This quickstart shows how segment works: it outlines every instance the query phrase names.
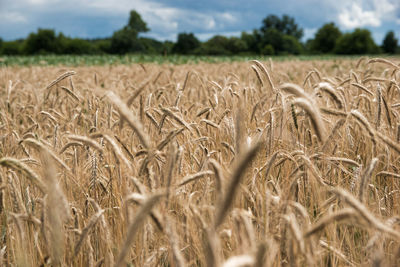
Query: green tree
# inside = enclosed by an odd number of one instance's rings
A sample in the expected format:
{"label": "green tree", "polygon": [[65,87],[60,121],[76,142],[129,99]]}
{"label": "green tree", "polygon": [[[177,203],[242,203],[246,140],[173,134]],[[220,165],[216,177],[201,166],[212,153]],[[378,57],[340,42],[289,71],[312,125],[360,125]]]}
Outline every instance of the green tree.
{"label": "green tree", "polygon": [[266,55],[274,55],[275,53],[275,51],[272,45],[268,44],[266,44],[261,50],[261,54]]}
{"label": "green tree", "polygon": [[227,47],[226,47],[228,51],[233,54],[239,54],[248,51],[248,48],[247,43],[240,38],[236,37],[232,37],[228,39]]}
{"label": "green tree", "polygon": [[269,29],[276,29],[279,33],[292,36],[299,40],[302,38],[303,34],[303,29],[300,28],[297,24],[293,18],[287,15],[283,15],[281,19],[275,15],[268,15],[262,22],[262,26],[260,29],[261,32],[265,34]]}
{"label": "green tree", "polygon": [[171,41],[164,41],[163,46],[163,52],[162,50],[163,55],[167,55],[171,54],[174,46],[174,43]]}
{"label": "green tree", "polygon": [[178,54],[192,54],[194,53],[196,49],[200,47],[200,42],[195,36],[193,33],[179,33],[178,36],[177,41],[173,47],[172,52]]}
{"label": "green tree", "polygon": [[111,53],[111,39],[109,38],[106,38],[102,39],[98,39],[92,40],[92,44],[94,48],[93,48],[96,53],[99,54],[104,54]]}
{"label": "green tree", "polygon": [[144,38],[142,37],[138,39],[143,47],[143,50],[147,52],[145,53],[152,54],[162,54],[164,51],[164,45],[162,42],[149,38]]}
{"label": "green tree", "polygon": [[147,25],[142,19],[140,15],[136,11],[132,10],[129,17],[128,24],[122,29],[115,32],[114,33],[111,39],[110,52],[118,54],[122,54],[142,51],[145,49],[141,43],[138,38],[139,33],[149,31]]}
{"label": "green tree", "polygon": [[375,43],[373,39],[369,30],[365,29],[361,29],[357,28],[351,33],[347,33],[342,35],[338,40],[335,48],[335,52],[339,54],[375,54],[380,52],[378,47]]}
{"label": "green tree", "polygon": [[290,35],[283,35],[282,41],[283,43],[283,52],[286,53],[293,55],[298,55],[302,53],[303,52],[303,48],[302,45],[294,36]]}
{"label": "green tree", "polygon": [[312,40],[310,44],[310,48],[312,52],[327,53],[332,53],[334,50],[336,43],[336,42],[340,37],[342,34],[338,27],[332,22],[324,25],[319,29],[315,35],[315,38]]}
{"label": "green tree", "polygon": [[273,47],[276,54],[279,54],[284,51],[283,44],[283,38],[284,34],[283,34],[276,29],[274,28],[269,28],[264,31],[262,36],[261,37],[261,41],[262,47],[267,47],[265,46],[269,45]]}
{"label": "green tree", "polygon": [[383,41],[382,48],[385,53],[393,54],[396,53],[398,42],[398,40],[395,36],[393,31],[389,31],[386,35]]}
{"label": "green tree", "polygon": [[37,54],[56,53],[60,50],[60,46],[59,48],[58,43],[57,37],[54,30],[50,29],[43,29],[39,28],[36,33],[30,33],[28,37],[25,41],[24,52],[27,54]]}
{"label": "green tree", "polygon": [[220,35],[217,35],[202,43],[201,48],[197,50],[197,54],[218,55],[229,55],[238,54],[248,51],[247,43],[240,38],[236,37],[232,37],[228,38],[228,37]]}
{"label": "green tree", "polygon": [[76,38],[72,39],[68,38],[66,42],[63,54],[75,54],[79,55],[86,54],[93,54],[94,50],[94,46],[87,40]]}
{"label": "green tree", "polygon": [[17,55],[22,54],[22,52],[23,40],[18,40],[14,41],[4,41],[2,47],[2,51],[0,52],[4,55]]}
{"label": "green tree", "polygon": [[199,54],[214,55],[227,55],[231,54],[231,53],[228,48],[229,44],[229,40],[230,39],[225,36],[220,35],[216,35],[211,38],[202,44],[200,49],[197,51]]}
{"label": "green tree", "polygon": [[261,37],[260,33],[256,30],[252,30],[254,31],[251,33],[242,32],[241,37],[242,40],[246,43],[247,49],[249,52],[254,53],[259,53],[260,51],[260,43]]}
{"label": "green tree", "polygon": [[[270,53],[272,50],[276,54],[298,54],[302,52],[302,47],[299,41],[303,35],[303,30],[295,22],[294,18],[284,15],[280,18],[274,15],[269,15],[263,20],[262,25],[259,32],[260,36],[260,40],[259,45],[261,51]],[[269,48],[267,50],[265,49],[268,45],[272,46],[273,50]]]}
{"label": "green tree", "polygon": [[131,53],[140,51],[144,50],[137,36],[134,32],[131,31],[126,29],[121,29],[123,30],[115,31],[111,39],[111,45],[110,49],[112,53],[121,54]]}
{"label": "green tree", "polygon": [[139,13],[134,10],[131,10],[129,19],[128,24],[125,28],[128,30],[133,30],[131,31],[136,32],[136,36],[137,35],[142,32],[147,32],[150,30],[147,26],[146,22],[143,21]]}

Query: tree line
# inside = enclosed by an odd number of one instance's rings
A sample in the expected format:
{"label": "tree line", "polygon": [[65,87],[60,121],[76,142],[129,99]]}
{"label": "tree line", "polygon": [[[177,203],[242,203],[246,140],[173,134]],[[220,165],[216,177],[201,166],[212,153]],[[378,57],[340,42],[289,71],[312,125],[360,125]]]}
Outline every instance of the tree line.
{"label": "tree line", "polygon": [[204,42],[200,41],[193,33],[179,33],[176,42],[166,41],[162,42],[151,38],[140,37],[140,34],[150,31],[146,23],[136,11],[131,10],[127,25],[121,29],[114,32],[110,38],[91,39],[71,38],[61,33],[57,33],[51,29],[39,29],[35,32],[29,34],[27,38],[11,41],[3,41],[0,37],[0,54],[5,55],[65,54],[124,54],[131,53],[154,54],[231,55],[288,55],[311,54],[377,54],[382,53],[393,54],[400,53],[398,41],[393,31],[388,31],[380,47],[375,43],[369,30],[358,28],[351,32],[343,33],[333,22],[323,25],[316,33],[313,39],[309,39],[304,43],[300,41],[304,33],[302,28],[295,22],[294,18],[287,15],[280,17],[273,15],[269,15],[263,20],[259,29],[255,29],[251,32],[242,32],[241,37],[229,37],[217,35]]}

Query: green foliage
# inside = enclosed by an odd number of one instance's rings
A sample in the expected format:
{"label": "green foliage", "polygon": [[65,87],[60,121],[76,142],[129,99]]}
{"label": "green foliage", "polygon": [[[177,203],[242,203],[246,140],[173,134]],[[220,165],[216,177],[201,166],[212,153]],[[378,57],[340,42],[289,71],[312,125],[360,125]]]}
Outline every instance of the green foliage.
{"label": "green foliage", "polygon": [[76,55],[93,54],[97,54],[108,53],[110,50],[110,41],[106,39],[93,40],[93,41],[77,38],[71,38],[67,37],[61,33],[57,35],[55,34],[54,30],[44,29],[40,29],[35,33],[31,33],[24,43],[23,48],[23,53],[28,55],[37,54],[71,54]]}
{"label": "green foliage", "polygon": [[[131,10],[127,25],[116,31],[109,38],[90,40],[68,37],[51,29],[39,29],[35,32],[30,34],[25,40],[9,41],[0,41],[0,55],[18,55],[22,54],[31,55],[60,54],[88,55],[95,54],[124,54],[131,53],[167,55],[173,54],[192,55],[211,55],[228,56],[260,54],[265,55],[298,55],[305,52],[309,54],[313,53],[362,54],[373,54],[380,53],[380,49],[374,42],[369,31],[362,29],[357,29],[353,32],[343,35],[334,23],[327,23],[320,28],[313,39],[308,41],[304,44],[300,42],[303,32],[293,18],[287,15],[280,17],[273,15],[269,15],[262,21],[262,25],[259,30],[255,29],[251,32],[242,32],[241,37],[229,37],[217,35],[202,43],[197,39],[193,33],[179,33],[176,43],[170,41],[162,42],[149,38],[140,37],[140,33],[146,32],[150,30],[137,11]],[[382,44],[382,50],[386,53],[394,53],[399,52],[398,41],[395,37],[393,31],[389,31]]]}
{"label": "green foliage", "polygon": [[164,52],[164,45],[162,42],[149,38],[140,38],[139,40],[143,48],[143,51],[146,51],[146,53],[151,54],[163,54]]}
{"label": "green foliage", "polygon": [[[140,54],[116,55],[106,54],[102,55],[98,54],[88,55],[77,55],[73,56],[67,55],[53,55],[4,55],[0,57],[0,67],[7,66],[31,66],[35,65],[44,66],[92,66],[130,64],[144,63],[171,64],[185,64],[189,63],[194,64],[201,62],[213,63],[234,62],[247,62],[254,59],[254,55],[238,55],[216,56],[192,55],[170,55]],[[337,60],[350,59],[357,60],[358,57],[341,56],[333,55],[323,55],[315,56],[305,55],[296,56],[296,60],[304,61],[313,60]],[[288,61],[293,60],[293,56],[273,56],[272,58],[274,62]],[[272,56],[256,56],[261,61],[265,61]]]}
{"label": "green foliage", "polygon": [[169,55],[171,54],[173,49],[174,43],[170,41],[165,41],[163,44],[163,55]]}
{"label": "green foliage", "polygon": [[229,38],[225,36],[220,35],[216,35],[202,44],[200,48],[196,50],[197,54],[210,55],[236,55],[241,54],[249,50],[246,42],[240,38],[236,37],[231,37]]}
{"label": "green foliage", "polygon": [[262,26],[259,30],[265,35],[266,32],[271,29],[275,29],[276,30],[283,35],[289,35],[294,37],[299,40],[302,38],[303,34],[303,29],[299,28],[299,27],[295,22],[294,18],[291,17],[287,15],[283,15],[281,19],[275,15],[268,15],[262,22]]}
{"label": "green foliage", "polygon": [[125,28],[115,32],[114,33],[111,39],[111,41],[110,52],[116,54],[123,54],[136,52],[144,50],[139,40],[135,31],[126,29]]}
{"label": "green foliage", "polygon": [[282,15],[282,19],[274,15],[270,15],[265,18],[259,32],[260,37],[261,53],[270,53],[273,51],[267,47],[272,46],[274,54],[300,54],[303,50],[299,40],[303,35],[303,30],[295,23],[294,19],[286,15]]}
{"label": "green foliage", "polygon": [[198,54],[215,55],[230,55],[230,51],[228,49],[229,44],[229,40],[226,36],[216,35],[208,40],[202,44],[201,48],[197,51]]}
{"label": "green foliage", "polygon": [[274,28],[269,28],[264,31],[262,36],[261,37],[261,43],[262,47],[266,47],[264,46],[269,45],[273,47],[275,52],[276,53],[280,53],[283,49],[283,34],[276,29]]}
{"label": "green foliage", "polygon": [[268,44],[264,46],[261,50],[261,54],[266,55],[274,55],[275,53],[274,47],[272,45]]}
{"label": "green foliage", "polygon": [[232,37],[228,39],[227,49],[229,50],[231,54],[238,54],[246,52],[248,49],[247,43],[241,39],[237,37]]}
{"label": "green foliage", "polygon": [[65,47],[63,51],[63,54],[74,54],[79,55],[88,54],[92,54],[95,52],[94,47],[89,41],[81,39],[75,38],[73,39],[67,39],[65,45]]}
{"label": "green foliage", "polygon": [[199,48],[200,46],[200,42],[195,36],[193,33],[179,33],[178,36],[176,44],[173,47],[172,52],[178,54],[183,54],[185,55],[190,54],[194,54],[195,50]]}
{"label": "green foliage", "polygon": [[382,48],[385,53],[393,54],[396,53],[398,42],[398,40],[395,36],[393,31],[389,31],[386,35],[383,41]]}
{"label": "green foliage", "polygon": [[22,47],[23,41],[19,40],[15,40],[17,41],[7,41],[3,42],[1,52],[4,55],[18,55],[22,54]]}
{"label": "green foliage", "polygon": [[336,42],[340,37],[342,34],[338,27],[332,22],[324,25],[319,29],[315,35],[315,38],[311,41],[310,45],[310,49],[312,52],[327,53],[331,53],[333,52],[335,48]]}
{"label": "green foliage", "polygon": [[132,10],[130,13],[130,17],[126,26],[122,29],[115,32],[114,33],[111,39],[110,52],[117,54],[124,54],[128,53],[141,52],[145,49],[142,43],[139,41],[138,36],[140,32],[145,32],[150,31],[146,24],[141,17],[136,11]]}
{"label": "green foliage", "polygon": [[375,43],[373,39],[369,30],[365,29],[361,29],[357,28],[351,33],[347,33],[341,36],[337,41],[335,49],[335,52],[339,54],[375,54],[380,52],[379,47]]}
{"label": "green foliage", "polygon": [[136,34],[139,34],[141,32],[147,32],[150,30],[147,26],[146,22],[143,21],[139,13],[138,14],[135,10],[131,10],[129,19],[128,24],[125,28],[134,32],[136,32]]}
{"label": "green foliage", "polygon": [[283,35],[282,39],[283,45],[283,52],[286,53],[293,55],[298,55],[302,53],[303,52],[303,48],[301,44],[294,36],[288,35]]}
{"label": "green foliage", "polygon": [[24,49],[25,54],[41,54],[52,53],[56,54],[61,52],[62,48],[59,45],[59,41],[61,39],[57,37],[54,30],[50,29],[43,29],[39,28],[37,33],[31,33],[28,37],[25,42]]}
{"label": "green foliage", "polygon": [[253,30],[253,32],[251,33],[242,32],[241,36],[241,40],[243,40],[246,44],[248,51],[252,53],[259,53],[260,51],[260,45],[259,47],[261,37],[258,31],[257,30]]}
{"label": "green foliage", "polygon": [[111,39],[109,38],[105,38],[107,39],[102,39],[92,40],[92,42],[93,50],[94,50],[96,54],[104,54],[111,53]]}

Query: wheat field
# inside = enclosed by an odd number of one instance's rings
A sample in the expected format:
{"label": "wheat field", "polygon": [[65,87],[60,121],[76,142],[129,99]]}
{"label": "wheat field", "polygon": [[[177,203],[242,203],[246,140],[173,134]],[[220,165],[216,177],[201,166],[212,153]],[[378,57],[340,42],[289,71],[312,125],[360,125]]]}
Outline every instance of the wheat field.
{"label": "wheat field", "polygon": [[362,58],[355,60],[264,62],[255,61],[212,64],[205,63],[180,65],[154,64],[115,65],[90,67],[0,67],[0,213],[1,217],[0,262],[2,266],[338,266],[398,266],[400,262],[400,88],[399,59]]}

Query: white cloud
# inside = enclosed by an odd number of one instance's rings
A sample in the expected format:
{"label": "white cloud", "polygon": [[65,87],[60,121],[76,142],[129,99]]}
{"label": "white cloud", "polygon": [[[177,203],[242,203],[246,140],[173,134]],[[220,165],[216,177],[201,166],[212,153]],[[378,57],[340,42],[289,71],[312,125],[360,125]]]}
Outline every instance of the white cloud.
{"label": "white cloud", "polygon": [[33,5],[45,5],[54,4],[61,1],[57,0],[26,0],[27,3]]}
{"label": "white cloud", "polygon": [[[136,10],[141,16],[151,30],[145,36],[152,36],[162,40],[174,40],[178,32],[193,32],[198,35],[205,34],[203,40],[208,36],[218,33],[224,34],[229,32],[253,29],[259,27],[266,10],[272,14],[286,13],[301,21],[300,26],[305,27],[305,39],[313,37],[316,29],[324,23],[333,21],[339,25],[342,30],[353,29],[357,27],[371,27],[376,31],[382,31],[388,28],[394,28],[400,24],[400,0],[306,0],[302,1],[294,0],[282,0],[277,4],[266,3],[274,1],[256,0],[234,0],[232,5],[222,6],[220,1],[210,0],[202,0],[202,5],[195,5],[190,1],[157,0],[43,0],[0,0],[0,17],[2,21],[0,28],[0,36],[6,39],[24,37],[26,33],[34,31],[39,27],[50,27],[63,32],[71,36],[82,37],[84,33],[89,37],[99,37],[110,36],[114,31],[123,27],[127,22],[130,10]],[[318,7],[318,15],[310,17],[311,9]]]}
{"label": "white cloud", "polygon": [[353,29],[359,27],[371,26],[372,27],[377,27],[381,26],[383,22],[396,20],[396,16],[395,12],[398,7],[400,7],[399,3],[398,3],[393,0],[366,0],[362,1],[354,1],[350,4],[347,3],[342,5],[337,5],[342,7],[338,13],[338,21],[341,26],[346,29]]}
{"label": "white cloud", "polygon": [[[193,31],[201,29],[205,31],[221,29],[225,26],[236,22],[237,18],[228,12],[220,12],[204,13],[199,10],[185,9],[167,6],[158,2],[143,0],[134,0],[136,1],[122,0],[118,1],[117,4],[111,1],[103,0],[98,0],[96,1],[85,1],[84,4],[98,12],[102,11],[111,12],[123,16],[128,16],[128,11],[132,9],[136,10],[148,24],[148,25],[152,31],[156,30],[164,33],[164,36],[172,36],[171,32],[175,34],[180,31]],[[155,35],[159,35],[159,33],[152,34],[146,34],[146,36]],[[43,0],[33,0],[36,1],[45,1]],[[75,2],[79,0],[71,0]]]}
{"label": "white cloud", "polygon": [[9,23],[14,24],[27,23],[27,19],[25,16],[18,12],[0,12],[0,17],[2,17],[2,23],[8,24]]}
{"label": "white cloud", "polygon": [[214,19],[215,18],[210,17],[212,18],[207,18],[206,25],[206,29],[214,29],[216,27],[216,23]]}
{"label": "white cloud", "polygon": [[225,21],[231,23],[233,23],[237,21],[237,18],[232,14],[228,12],[224,12],[218,15]]}
{"label": "white cloud", "polygon": [[242,32],[240,31],[222,31],[220,32],[215,32],[199,33],[195,34],[198,39],[202,41],[205,41],[215,36],[216,35],[221,35],[229,37],[238,37],[240,36]]}
{"label": "white cloud", "polygon": [[343,27],[349,29],[366,26],[372,26],[377,27],[381,25],[381,21],[379,17],[378,15],[377,17],[376,11],[364,11],[358,4],[354,3],[353,3],[351,7],[351,9],[346,9],[338,16],[339,22]]}

